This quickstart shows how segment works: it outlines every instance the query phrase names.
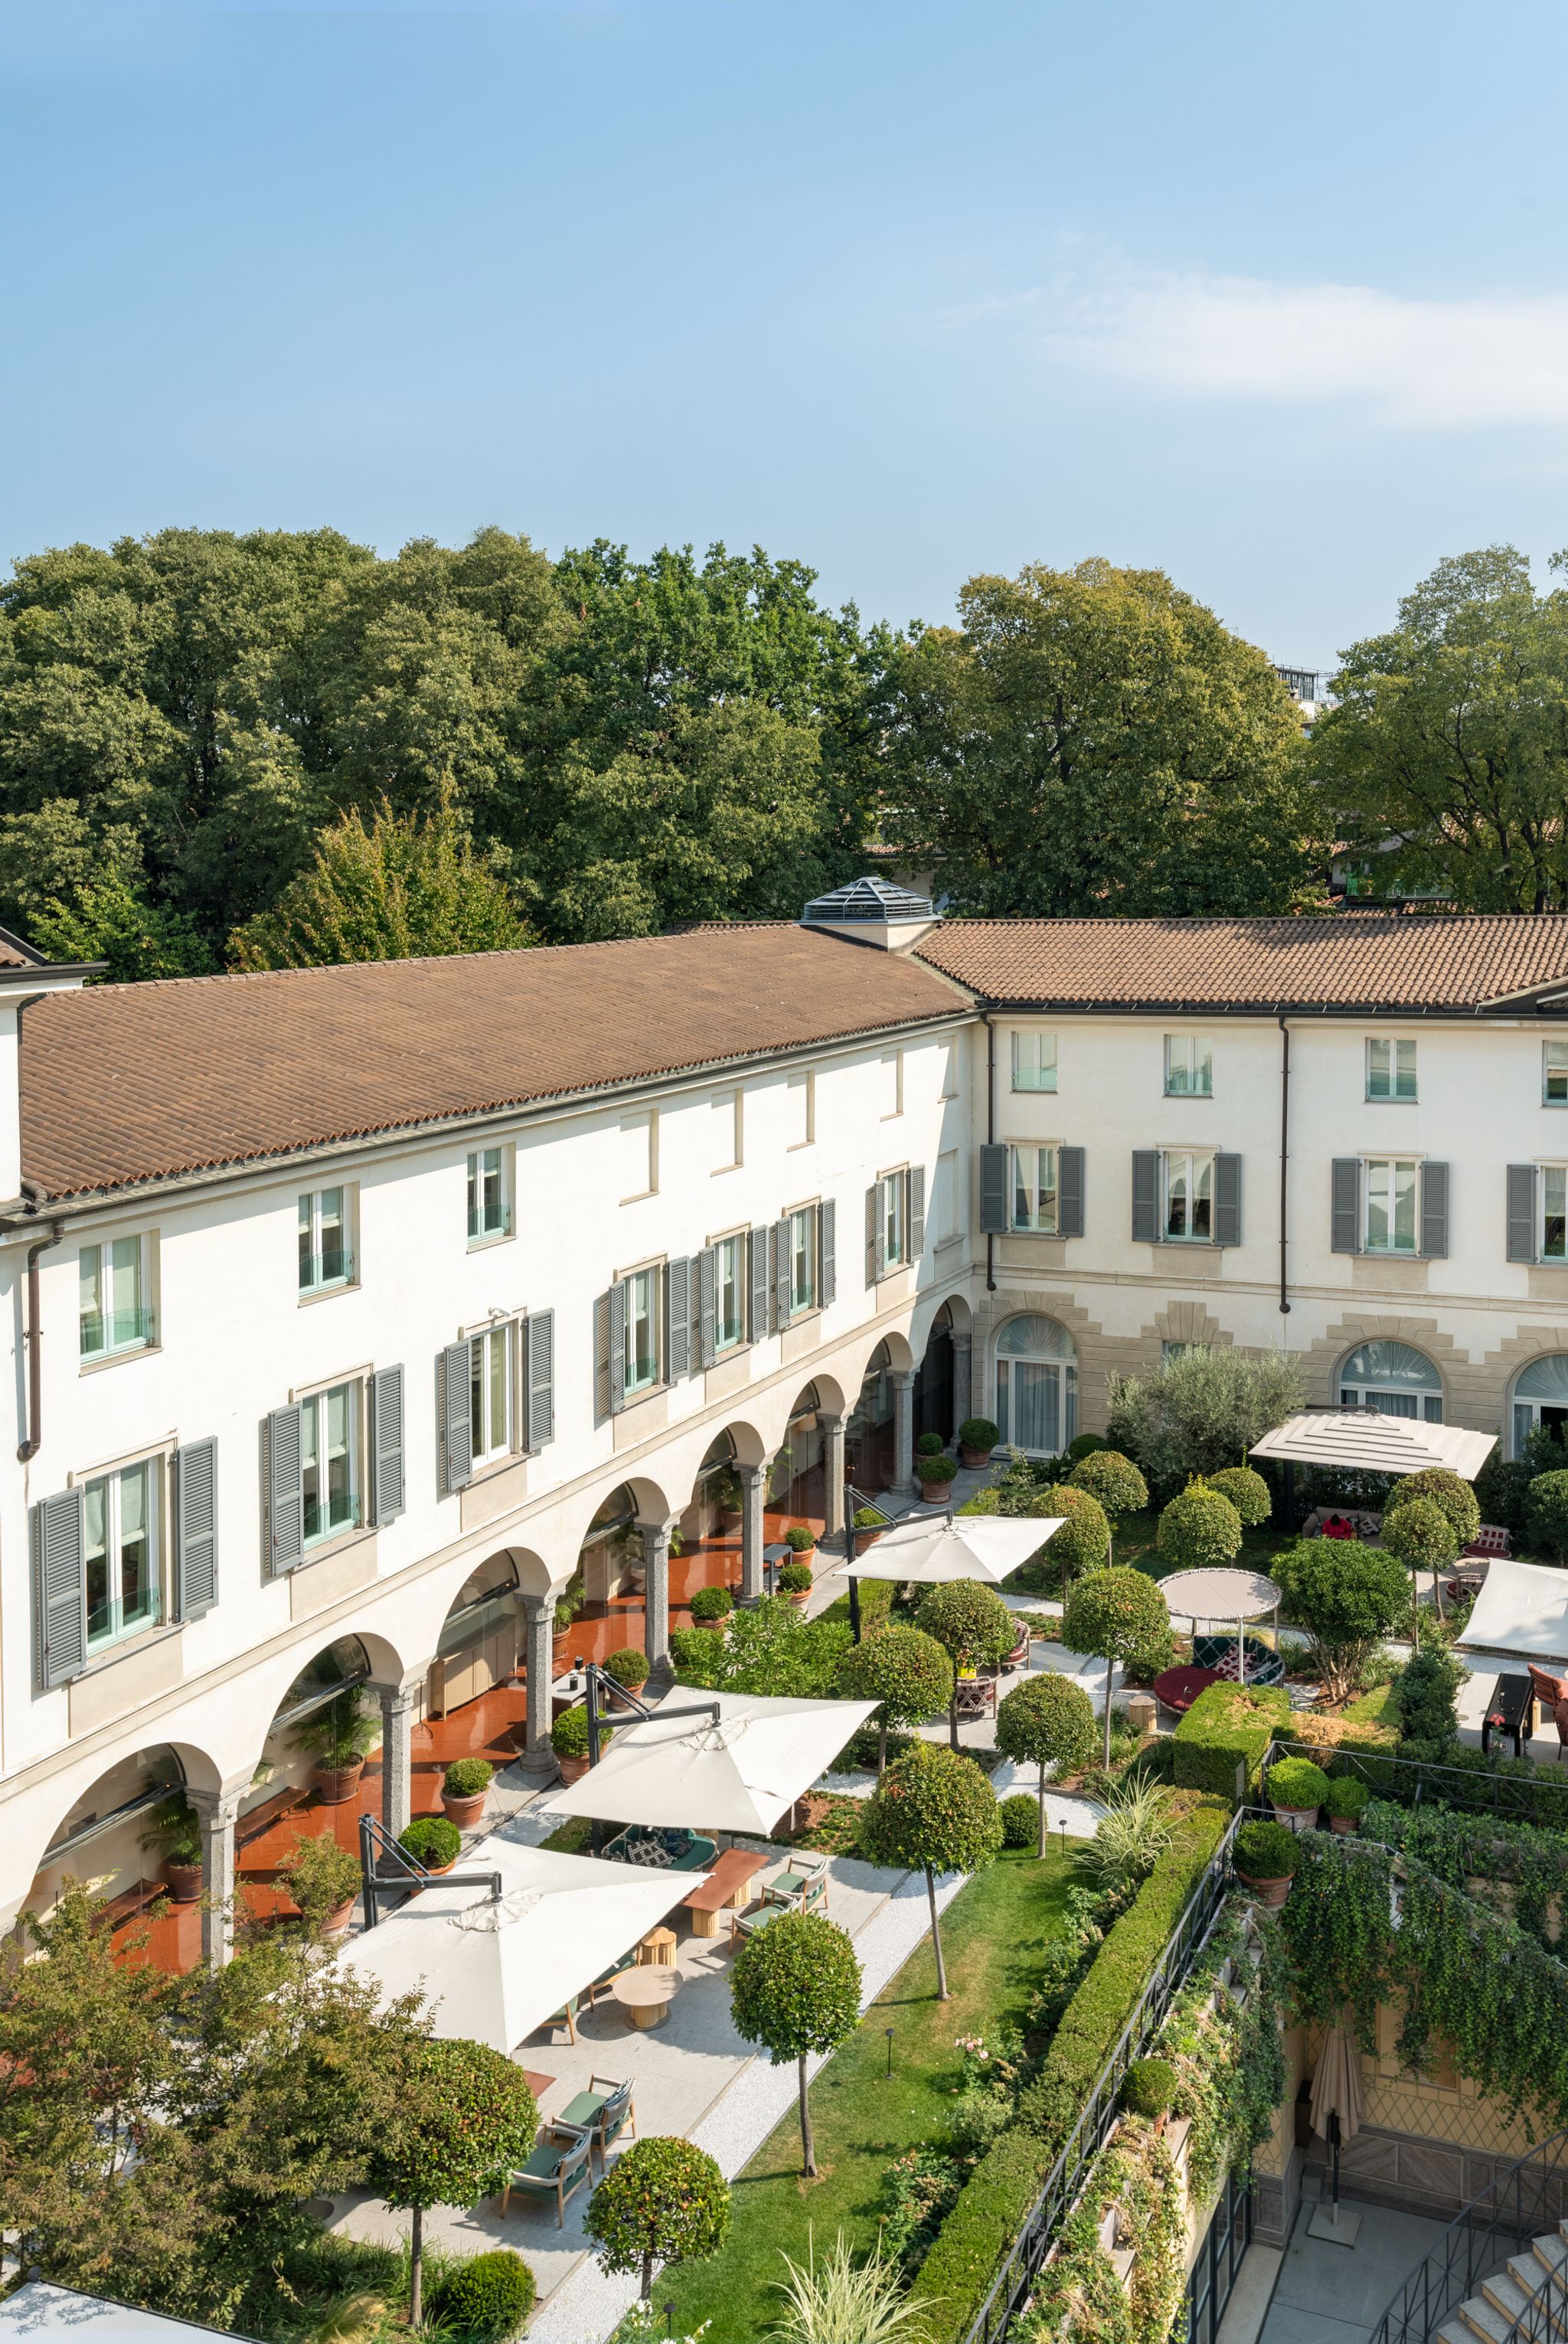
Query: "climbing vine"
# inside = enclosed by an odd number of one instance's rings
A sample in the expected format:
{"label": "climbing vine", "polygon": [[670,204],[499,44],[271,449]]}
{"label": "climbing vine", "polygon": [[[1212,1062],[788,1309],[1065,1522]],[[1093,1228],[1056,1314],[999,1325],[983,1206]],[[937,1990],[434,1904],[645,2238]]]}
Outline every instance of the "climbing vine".
{"label": "climbing vine", "polygon": [[1563,1909],[1568,1906],[1568,1838],[1554,1831],[1432,1808],[1409,1809],[1376,1800],[1364,1810],[1361,1834],[1414,1857],[1440,1878],[1510,1918],[1549,1950],[1558,1942]]}

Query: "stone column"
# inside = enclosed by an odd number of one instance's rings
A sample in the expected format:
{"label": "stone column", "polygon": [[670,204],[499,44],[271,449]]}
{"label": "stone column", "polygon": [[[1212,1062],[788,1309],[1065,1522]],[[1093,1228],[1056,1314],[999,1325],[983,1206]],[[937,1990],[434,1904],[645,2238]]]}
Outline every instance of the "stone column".
{"label": "stone column", "polygon": [[844,1485],[845,1467],[845,1418],[819,1411],[819,1421],[824,1437],[825,1515],[825,1536],[831,1537],[839,1533],[845,1529]]}
{"label": "stone column", "polygon": [[234,1935],[233,1907],[236,1889],[236,1820],[247,1783],[213,1792],[188,1788],[186,1795],[201,1828],[203,1886],[202,1955],[209,1968],[224,1967],[232,1957]]}
{"label": "stone column", "polygon": [[891,1488],[894,1494],[906,1497],[913,1492],[913,1390],[916,1370],[909,1369],[891,1370],[890,1376],[894,1399],[894,1464]]}
{"label": "stone column", "polygon": [[950,1337],[953,1366],[952,1379],[953,1434],[956,1439],[958,1428],[974,1413],[972,1392],[972,1334],[967,1331],[953,1331]]}
{"label": "stone column", "polygon": [[524,1595],[521,1600],[525,1621],[525,1663],[527,1692],[526,1746],[520,1760],[523,1773],[542,1785],[554,1780],[559,1770],[551,1746],[554,1613],[554,1599],[549,1595]]}
{"label": "stone column", "polygon": [[742,1520],[741,1541],[742,1577],[740,1604],[749,1607],[759,1601],[763,1591],[764,1503],[768,1467],[766,1462],[753,1465],[739,1463],[737,1468],[742,1490]]}
{"label": "stone column", "polygon": [[397,1838],[411,1820],[411,1742],[413,1717],[419,1689],[429,1674],[427,1667],[394,1683],[377,1683],[371,1686],[379,1700],[383,1729],[381,1754],[382,1777],[381,1824],[389,1836]]}
{"label": "stone column", "polygon": [[669,1604],[668,1571],[670,1541],[675,1524],[674,1519],[658,1523],[641,1523],[646,1567],[646,1651],[652,1670],[668,1666]]}

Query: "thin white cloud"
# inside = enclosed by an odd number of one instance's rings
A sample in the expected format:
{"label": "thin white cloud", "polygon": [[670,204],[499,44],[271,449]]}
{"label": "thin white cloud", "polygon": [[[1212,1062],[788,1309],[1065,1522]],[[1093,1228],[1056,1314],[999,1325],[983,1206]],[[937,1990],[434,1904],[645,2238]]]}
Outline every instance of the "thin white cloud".
{"label": "thin white cloud", "polygon": [[[1568,423],[1568,297],[1406,298],[1372,288],[1327,282],[1297,284],[1204,275],[1122,272],[1069,277],[1029,300],[1047,350],[1059,360],[1099,375],[1201,398],[1277,402],[1359,401],[1402,424],[1432,427]],[[997,316],[1019,305],[1005,300],[970,313]]]}

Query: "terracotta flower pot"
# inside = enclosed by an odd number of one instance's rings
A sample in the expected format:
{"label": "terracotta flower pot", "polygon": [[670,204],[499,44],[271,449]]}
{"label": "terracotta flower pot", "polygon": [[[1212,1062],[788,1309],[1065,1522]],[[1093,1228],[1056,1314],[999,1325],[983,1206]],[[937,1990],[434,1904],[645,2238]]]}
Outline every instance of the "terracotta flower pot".
{"label": "terracotta flower pot", "polygon": [[1273,1803],[1272,1811],[1275,1820],[1297,1834],[1316,1828],[1321,1809],[1317,1807],[1297,1808]]}
{"label": "terracotta flower pot", "polygon": [[165,1874],[173,1901],[178,1903],[196,1901],[202,1894],[203,1875],[201,1864],[169,1859],[165,1864]]}
{"label": "terracotta flower pot", "polygon": [[1293,1875],[1271,1878],[1257,1878],[1238,1871],[1237,1876],[1266,1909],[1276,1910],[1283,1906],[1289,1894]]}
{"label": "terracotta flower pot", "polygon": [[316,1787],[322,1803],[327,1804],[344,1803],[353,1799],[357,1791],[364,1772],[365,1761],[358,1758],[347,1766],[335,1768],[318,1764],[316,1771]]}
{"label": "terracotta flower pot", "polygon": [[321,1925],[321,1937],[324,1942],[333,1942],[342,1939],[347,1934],[356,1899],[350,1897],[339,1905],[331,1909],[325,1916]]}
{"label": "terracotta flower pot", "polygon": [[487,1791],[468,1796],[457,1796],[442,1791],[442,1807],[447,1819],[461,1831],[472,1830],[480,1822],[487,1798]]}
{"label": "terracotta flower pot", "polygon": [[731,1536],[739,1532],[742,1526],[743,1517],[741,1509],[722,1509],[719,1517],[719,1528],[721,1535]]}
{"label": "terracotta flower pot", "polygon": [[991,1454],[990,1450],[970,1448],[960,1444],[960,1453],[961,1464],[966,1468],[973,1470],[983,1469],[991,1462]]}
{"label": "terracotta flower pot", "polygon": [[563,1783],[572,1784],[581,1781],[589,1770],[589,1758],[585,1754],[579,1757],[567,1757],[557,1754],[557,1762]]}
{"label": "terracotta flower pot", "polygon": [[1330,1815],[1329,1820],[1329,1827],[1332,1832],[1343,1835],[1354,1835],[1359,1828],[1359,1817],[1342,1817]]}
{"label": "terracotta flower pot", "polygon": [[790,1601],[798,1608],[804,1609],[809,1602],[811,1591],[808,1590],[795,1591],[790,1594]]}
{"label": "terracotta flower pot", "polygon": [[944,1480],[935,1483],[927,1483],[922,1480],[920,1484],[922,1501],[929,1505],[944,1506],[950,1501],[952,1495],[952,1484],[950,1480]]}

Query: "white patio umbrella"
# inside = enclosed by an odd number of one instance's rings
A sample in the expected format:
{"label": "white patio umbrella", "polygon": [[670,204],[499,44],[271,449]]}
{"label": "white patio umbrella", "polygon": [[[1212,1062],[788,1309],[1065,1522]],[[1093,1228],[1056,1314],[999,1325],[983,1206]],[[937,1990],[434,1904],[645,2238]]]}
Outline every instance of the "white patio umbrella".
{"label": "white patio umbrella", "polygon": [[1238,1640],[1238,1669],[1245,1682],[1244,1622],[1272,1613],[1277,1641],[1278,1612],[1282,1598],[1281,1587],[1266,1576],[1240,1569],[1212,1568],[1177,1572],[1157,1583],[1171,1615],[1189,1618],[1196,1633],[1198,1621],[1236,1622]]}
{"label": "white patio umbrella", "polygon": [[853,1563],[837,1566],[845,1576],[933,1585],[969,1579],[995,1586],[1033,1556],[1062,1525],[1062,1518],[942,1515],[903,1517],[879,1536],[875,1545]]}
{"label": "white patio umbrella", "polygon": [[427,1993],[435,2006],[435,2034],[482,2041],[508,2056],[660,1922],[707,1874],[655,1870],[528,1847],[491,1835],[467,1853],[463,1868],[497,1871],[502,1875],[502,1897],[494,1903],[487,1889],[430,1884],[394,1915],[344,1943],[338,1956],[344,1966],[377,1982],[386,2002],[411,1990]]}
{"label": "white patio umbrella", "polygon": [[[778,1821],[805,1793],[877,1708],[875,1702],[768,1697],[729,1692],[713,1692],[676,1685],[648,1719],[618,1728],[603,1756],[578,1783],[547,1795],[552,1812],[648,1825],[768,1834]],[[719,1716],[661,1717],[661,1708],[689,1708],[697,1702],[717,1702]]]}
{"label": "white patio umbrella", "polygon": [[1276,1460],[1287,1464],[1308,1463],[1350,1470],[1399,1475],[1443,1467],[1473,1480],[1497,1441],[1497,1435],[1389,1415],[1375,1409],[1347,1409],[1336,1410],[1295,1412],[1252,1444],[1250,1456]]}
{"label": "white patio umbrella", "polygon": [[1527,1662],[1561,1664],[1568,1661],[1568,1571],[1510,1561],[1493,1560],[1465,1628],[1457,1641],[1457,1650]]}

